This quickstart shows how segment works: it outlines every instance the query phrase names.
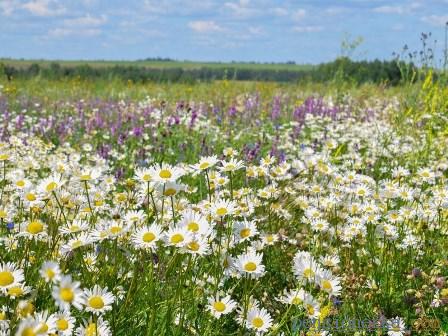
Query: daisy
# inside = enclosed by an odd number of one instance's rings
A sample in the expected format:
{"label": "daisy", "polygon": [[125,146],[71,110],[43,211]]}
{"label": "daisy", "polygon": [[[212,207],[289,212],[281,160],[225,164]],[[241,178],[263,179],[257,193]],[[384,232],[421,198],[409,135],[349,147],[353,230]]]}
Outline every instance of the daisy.
{"label": "daisy", "polygon": [[224,217],[228,215],[232,215],[235,212],[236,206],[235,202],[228,200],[219,200],[217,201],[211,205],[210,210],[210,214],[215,217],[220,218]]}
{"label": "daisy", "polygon": [[328,255],[326,256],[321,256],[319,259],[319,260],[323,266],[328,267],[335,267],[339,264],[340,260],[339,256],[335,255]]}
{"label": "daisy", "polygon": [[294,262],[293,269],[294,273],[299,279],[311,282],[314,282],[316,277],[316,273],[319,273],[321,270],[317,263],[311,255],[308,252],[300,251],[295,255],[293,262]]}
{"label": "daisy", "polygon": [[42,222],[38,220],[35,220],[28,223],[26,223],[22,226],[22,230],[19,234],[19,236],[23,236],[27,238],[32,239],[41,240],[48,236],[46,230],[47,226]]}
{"label": "daisy", "polygon": [[205,236],[211,235],[210,234],[211,229],[210,225],[204,216],[201,215],[201,214],[191,210],[187,210],[182,213],[182,218],[179,224],[182,227],[186,227],[188,231],[194,234]]}
{"label": "daisy", "polygon": [[305,298],[303,305],[308,318],[313,319],[317,319],[320,315],[320,306],[317,300],[312,297],[312,295],[308,294]]}
{"label": "daisy", "polygon": [[46,283],[51,282],[55,283],[59,281],[61,276],[61,271],[58,263],[51,261],[47,261],[42,264],[42,265],[39,271],[39,273]]}
{"label": "daisy", "polygon": [[124,217],[124,220],[129,226],[134,225],[139,225],[145,221],[146,215],[144,211],[142,210],[131,210],[126,213]]}
{"label": "daisy", "polygon": [[245,324],[248,329],[252,329],[258,334],[262,334],[266,332],[271,328],[272,324],[272,317],[265,308],[252,307],[248,312]]}
{"label": "daisy", "polygon": [[103,289],[97,285],[95,285],[92,290],[88,289],[84,289],[84,297],[86,309],[85,310],[94,314],[99,315],[111,310],[112,310],[112,305],[115,299],[114,295],[112,293],[108,292],[107,288]]}
{"label": "daisy", "polygon": [[59,231],[63,234],[73,234],[85,231],[89,228],[89,225],[87,221],[77,219],[75,220],[74,220],[72,224],[68,224],[61,227],[60,227]]}
{"label": "daisy", "polygon": [[188,253],[196,255],[203,255],[201,256],[208,254],[209,250],[209,245],[206,237],[201,237],[197,236],[199,237],[193,237],[191,241],[189,241],[187,245],[186,243],[184,250]]}
{"label": "daisy", "polygon": [[243,242],[257,235],[258,231],[255,222],[251,221],[242,221],[244,222],[239,222],[235,223],[234,231],[236,238],[239,242]]}
{"label": "daisy", "polygon": [[332,296],[337,296],[339,295],[342,288],[340,285],[340,280],[339,278],[334,276],[329,270],[326,270],[322,271],[317,275],[318,281],[317,281],[321,289],[322,290],[329,294],[330,298]]}
{"label": "daisy", "polygon": [[221,172],[233,172],[242,168],[244,168],[244,162],[240,160],[237,160],[232,158],[230,161],[225,161],[223,160],[221,161],[222,167],[219,168]]}
{"label": "daisy", "polygon": [[11,287],[15,287],[20,285],[24,280],[24,274],[23,270],[18,268],[13,262],[6,263],[0,264],[0,291],[6,294]]}
{"label": "daisy", "polygon": [[150,169],[146,168],[137,168],[135,171],[134,179],[143,183],[146,184],[150,183],[152,180],[152,175],[151,177],[152,172]]}
{"label": "daisy", "polygon": [[36,333],[40,335],[44,335],[53,334],[56,330],[56,317],[53,315],[49,315],[47,310],[42,312],[39,312],[34,314],[34,319],[37,323],[39,327],[38,329],[38,333]]}
{"label": "daisy", "polygon": [[163,163],[160,167],[154,166],[150,168],[151,175],[154,182],[164,183],[169,182],[174,182],[185,174],[184,170],[174,166],[172,166],[168,164]]}
{"label": "daisy", "polygon": [[215,166],[218,161],[217,157],[215,154],[214,156],[202,157],[200,158],[199,163],[192,165],[191,164],[191,168],[197,171],[204,171],[214,166]]}
{"label": "daisy", "polygon": [[235,266],[240,274],[255,278],[260,277],[264,275],[264,266],[262,263],[263,254],[250,250],[249,252],[241,255],[236,258]]}
{"label": "daisy", "polygon": [[57,334],[63,336],[68,336],[72,335],[75,324],[76,321],[74,317],[71,316],[70,311],[66,310],[54,314]]}
{"label": "daisy", "polygon": [[110,327],[108,322],[102,319],[104,318],[100,317],[95,322],[91,319],[88,321],[84,320],[82,325],[79,326],[75,331],[75,335],[78,336],[111,336],[112,334]]}
{"label": "daisy", "polygon": [[148,227],[139,228],[131,237],[132,241],[137,248],[144,249],[157,249],[157,241],[161,240],[162,234],[162,228],[157,224],[153,224]]}
{"label": "daisy", "polygon": [[166,244],[170,246],[183,247],[191,241],[191,233],[184,227],[176,227],[169,229],[165,234],[165,238]]}
{"label": "daisy", "polygon": [[69,310],[72,305],[77,309],[80,310],[82,309],[82,305],[84,300],[82,291],[80,288],[80,283],[77,281],[72,281],[71,275],[62,276],[59,284],[54,286],[52,291],[52,295],[54,299],[57,306],[64,310]]}
{"label": "daisy", "polygon": [[92,237],[87,233],[84,232],[79,235],[67,241],[67,243],[61,246],[60,251],[62,255],[66,255],[74,250],[82,247],[88,245],[93,242]]}
{"label": "daisy", "polygon": [[23,283],[21,283],[16,286],[10,287],[7,292],[7,294],[9,297],[14,299],[19,298],[28,294],[31,292],[31,287],[27,286]]}
{"label": "daisy", "polygon": [[275,244],[279,239],[279,235],[277,234],[265,233],[262,238],[264,243],[265,244],[271,246]]}
{"label": "daisy", "polygon": [[280,302],[291,305],[296,305],[303,304],[307,297],[307,293],[301,288],[299,289],[294,289],[284,293],[284,295],[278,299]]}
{"label": "daisy", "polygon": [[83,168],[78,174],[78,178],[80,182],[84,182],[93,181],[101,177],[102,172],[100,168],[95,167],[93,168]]}
{"label": "daisy", "polygon": [[397,317],[391,319],[387,321],[388,333],[389,336],[400,336],[404,335],[406,331],[406,327],[404,322],[403,319],[397,316]]}
{"label": "daisy", "polygon": [[40,326],[39,322],[34,319],[30,317],[21,320],[18,326],[17,330],[15,334],[17,336],[42,335],[44,333],[40,332]]}
{"label": "daisy", "polygon": [[158,184],[157,189],[158,195],[162,195],[166,197],[171,197],[177,195],[180,191],[184,191],[186,190],[186,186],[185,185],[174,182],[167,182],[164,184]]}
{"label": "daisy", "polygon": [[60,178],[60,177],[56,175],[52,175],[52,176],[46,178],[42,180],[38,187],[38,191],[44,194],[50,194],[55,191],[62,187],[65,182],[65,181]]}
{"label": "daisy", "polygon": [[230,313],[234,310],[236,306],[236,302],[231,299],[230,295],[220,298],[219,296],[213,297],[208,298],[208,304],[207,308],[211,313],[214,317],[219,318],[223,315],[229,314]]}
{"label": "daisy", "polygon": [[328,229],[329,228],[329,224],[326,220],[322,219],[313,219],[315,220],[311,220],[310,224],[313,231],[318,232],[326,232]]}

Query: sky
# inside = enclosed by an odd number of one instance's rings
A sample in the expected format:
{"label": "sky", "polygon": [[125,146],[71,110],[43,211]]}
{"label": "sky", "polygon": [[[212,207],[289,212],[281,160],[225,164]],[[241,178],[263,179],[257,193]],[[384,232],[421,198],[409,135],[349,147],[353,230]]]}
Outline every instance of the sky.
{"label": "sky", "polygon": [[392,52],[400,52],[406,43],[412,50],[421,50],[420,33],[432,32],[432,40],[437,39],[436,52],[442,53],[445,37],[445,25],[448,20],[448,0],[401,0],[395,1],[373,0],[223,0],[13,0],[0,0],[0,57],[33,59],[70,60],[132,60],[156,57],[164,57],[180,60],[209,61],[236,61],[317,63],[329,61],[341,55],[341,42],[345,39],[363,38],[363,42],[351,56],[358,59],[392,59]]}

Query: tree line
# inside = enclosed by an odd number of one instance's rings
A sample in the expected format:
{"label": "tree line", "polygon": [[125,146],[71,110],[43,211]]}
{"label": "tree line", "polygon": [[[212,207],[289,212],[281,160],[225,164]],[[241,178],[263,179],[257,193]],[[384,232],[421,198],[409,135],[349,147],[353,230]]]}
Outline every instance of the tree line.
{"label": "tree line", "polygon": [[345,57],[341,57],[331,62],[324,63],[308,69],[263,69],[261,65],[258,69],[246,68],[230,64],[219,68],[205,66],[191,69],[173,66],[168,68],[146,67],[136,65],[92,66],[88,64],[73,66],[62,65],[58,63],[52,63],[48,66],[35,63],[26,67],[0,63],[0,70],[8,80],[15,78],[31,78],[38,77],[57,80],[66,78],[101,79],[109,80],[116,79],[142,83],[147,82],[181,82],[185,83],[204,82],[216,80],[261,81],[292,82],[314,82],[323,83],[336,80],[347,81],[357,84],[369,83],[395,85],[399,84],[403,78],[403,70],[404,66],[395,60],[385,61],[376,60],[372,61],[355,61]]}

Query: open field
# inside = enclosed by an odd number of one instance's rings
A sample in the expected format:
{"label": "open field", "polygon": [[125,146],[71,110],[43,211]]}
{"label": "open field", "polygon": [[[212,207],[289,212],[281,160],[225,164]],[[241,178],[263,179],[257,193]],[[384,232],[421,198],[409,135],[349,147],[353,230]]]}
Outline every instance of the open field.
{"label": "open field", "polygon": [[100,68],[115,66],[133,66],[160,69],[181,68],[187,70],[205,68],[216,69],[235,68],[239,69],[260,70],[280,70],[299,71],[312,69],[314,65],[288,64],[274,63],[272,64],[266,63],[220,62],[204,62],[182,61],[152,61],[148,60],[134,61],[116,61],[100,60],[96,61],[82,60],[75,60],[71,61],[63,60],[27,60],[5,59],[0,58],[0,63],[2,63],[16,67],[27,67],[33,64],[37,64],[44,67],[48,67],[52,63],[59,63],[61,66],[72,67],[87,65]]}
{"label": "open field", "polygon": [[134,83],[130,81],[69,78],[54,80],[40,78],[20,79],[0,77],[0,335],[84,335],[89,336],[128,335],[445,335],[448,331],[448,89],[442,77],[434,79],[430,71],[422,75],[423,80],[392,87],[373,85],[354,86],[346,82],[296,84],[220,81],[190,85],[178,83]]}

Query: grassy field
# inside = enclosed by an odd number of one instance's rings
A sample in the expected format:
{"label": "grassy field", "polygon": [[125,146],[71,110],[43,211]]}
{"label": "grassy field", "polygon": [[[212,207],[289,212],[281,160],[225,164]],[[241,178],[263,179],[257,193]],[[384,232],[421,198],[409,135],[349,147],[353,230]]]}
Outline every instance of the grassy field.
{"label": "grassy field", "polygon": [[33,64],[38,64],[41,66],[47,67],[52,63],[59,63],[61,66],[72,67],[83,65],[88,65],[94,67],[128,66],[134,66],[159,69],[175,68],[190,69],[198,69],[204,67],[214,69],[231,68],[257,70],[286,70],[293,71],[308,70],[314,67],[311,65],[284,64],[278,63],[273,64],[263,63],[251,63],[231,62],[227,63],[215,62],[203,62],[181,61],[109,61],[105,60],[91,61],[75,60],[71,61],[63,60],[31,60],[1,59],[0,57],[0,63],[20,68],[21,67],[27,67]]}
{"label": "grassy field", "polygon": [[394,87],[372,85],[354,86],[349,82],[301,85],[258,82],[217,81],[190,85],[76,79],[49,80],[37,77],[29,80],[0,78],[0,335],[38,336],[49,335],[78,335],[95,336],[118,335],[288,335],[292,336],[365,335],[445,335],[448,331],[448,122],[448,90],[442,77],[434,78],[429,70],[423,80]]}

